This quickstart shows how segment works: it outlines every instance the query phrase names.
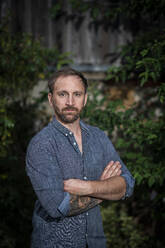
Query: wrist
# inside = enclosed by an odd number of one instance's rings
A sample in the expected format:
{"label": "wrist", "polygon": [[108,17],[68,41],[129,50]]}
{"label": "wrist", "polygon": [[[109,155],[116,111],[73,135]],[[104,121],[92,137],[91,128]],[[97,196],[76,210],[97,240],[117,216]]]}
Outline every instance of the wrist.
{"label": "wrist", "polygon": [[90,181],[86,181],[86,185],[87,195],[92,195],[94,192],[94,186],[93,182],[95,181],[88,180]]}
{"label": "wrist", "polygon": [[93,195],[97,193],[99,193],[99,187],[100,189],[99,185],[100,187],[100,181],[99,181],[93,180],[95,181],[88,181],[89,185],[88,183],[88,195]]}

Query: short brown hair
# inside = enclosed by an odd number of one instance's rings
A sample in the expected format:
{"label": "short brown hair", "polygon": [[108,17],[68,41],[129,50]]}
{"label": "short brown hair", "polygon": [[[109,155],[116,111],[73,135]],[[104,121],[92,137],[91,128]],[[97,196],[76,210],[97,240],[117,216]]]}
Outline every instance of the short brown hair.
{"label": "short brown hair", "polygon": [[82,73],[71,68],[64,68],[66,69],[59,70],[54,73],[49,80],[48,83],[49,92],[52,93],[53,93],[54,87],[54,85],[58,78],[62,76],[62,77],[71,76],[76,76],[80,78],[83,84],[85,89],[85,94],[87,91],[88,85],[87,80],[83,75]]}

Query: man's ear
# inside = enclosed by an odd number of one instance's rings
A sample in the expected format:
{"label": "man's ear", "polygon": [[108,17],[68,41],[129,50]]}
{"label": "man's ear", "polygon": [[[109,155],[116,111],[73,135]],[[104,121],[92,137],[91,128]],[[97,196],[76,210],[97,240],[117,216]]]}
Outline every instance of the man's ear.
{"label": "man's ear", "polygon": [[53,106],[52,99],[53,95],[52,97],[52,93],[49,92],[48,95],[48,100],[51,107]]}
{"label": "man's ear", "polygon": [[88,94],[86,92],[84,100],[84,106],[85,106],[87,102]]}

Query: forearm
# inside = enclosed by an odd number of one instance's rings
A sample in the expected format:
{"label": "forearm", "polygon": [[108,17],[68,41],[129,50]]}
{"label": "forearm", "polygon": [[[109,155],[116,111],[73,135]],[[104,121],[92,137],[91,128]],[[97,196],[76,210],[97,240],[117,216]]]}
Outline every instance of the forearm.
{"label": "forearm", "polygon": [[102,202],[102,200],[94,198],[94,197],[85,196],[81,196],[72,194],[70,194],[70,209],[68,214],[66,215],[68,216],[72,216],[80,214],[94,207],[100,203]]}
{"label": "forearm", "polygon": [[115,176],[105,180],[93,181],[88,181],[89,194],[87,195],[101,199],[112,200],[117,200],[121,199],[124,195],[126,191],[126,183],[124,178],[120,176]]}
{"label": "forearm", "polygon": [[94,197],[100,199],[114,200],[118,200],[122,198],[124,195],[126,191],[126,183],[125,179],[121,176],[113,176],[113,177],[103,180],[99,180],[89,181],[77,179],[71,179],[64,181],[64,190],[69,193],[74,195],[83,196],[87,196]]}

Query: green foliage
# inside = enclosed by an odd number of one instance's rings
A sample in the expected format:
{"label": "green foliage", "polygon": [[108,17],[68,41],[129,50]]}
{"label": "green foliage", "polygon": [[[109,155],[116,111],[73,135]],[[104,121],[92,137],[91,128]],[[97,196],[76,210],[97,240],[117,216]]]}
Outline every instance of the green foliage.
{"label": "green foliage", "polygon": [[[1,72],[0,81],[1,93],[2,95],[6,94],[12,98],[20,94],[24,94],[24,92],[28,91],[33,88],[39,78],[39,73],[43,72],[43,70],[46,66],[43,55],[43,51],[38,41],[33,41],[31,36],[27,34],[22,35],[13,37],[9,32],[3,29],[1,32],[1,37],[0,41],[1,51],[0,50],[1,60],[0,64]],[[10,86],[6,87],[8,82],[10,82]]]}
{"label": "green foliage", "polygon": [[[158,101],[156,106],[162,107],[162,113],[159,117],[154,114],[154,109],[148,109],[149,104],[146,102],[139,106],[135,106],[130,109],[125,109],[122,105],[121,101],[109,101],[107,97],[102,94],[95,88],[94,93],[89,93],[89,100],[83,114],[82,118],[87,122],[92,125],[99,127],[107,133],[112,140],[121,157],[135,178],[136,182],[135,192],[131,206],[129,202],[127,204],[128,217],[126,214],[125,219],[121,219],[123,215],[119,214],[124,212],[121,203],[117,205],[116,204],[118,211],[116,216],[112,211],[114,211],[112,204],[107,208],[103,209],[105,226],[110,246],[115,247],[163,247],[164,241],[162,236],[161,238],[161,230],[158,234],[157,229],[164,230],[163,223],[165,221],[164,210],[165,212],[164,201],[165,194],[163,189],[165,184],[165,160],[164,156],[165,146],[165,116],[163,112],[163,108]],[[127,241],[131,243],[126,245],[124,240],[128,234]],[[152,243],[148,242],[146,246],[147,235]],[[137,228],[137,224],[141,226],[140,230]],[[114,214],[114,223],[111,219]],[[134,222],[134,217],[137,221],[137,223]],[[131,213],[129,217],[129,209]],[[143,235],[139,234],[143,231]],[[122,224],[125,227],[122,229]]]}
{"label": "green foliage", "polygon": [[76,10],[81,13],[83,13],[87,11],[90,7],[90,3],[89,2],[81,1],[82,0],[78,1],[74,0],[69,0],[69,4],[70,3],[72,8],[75,10]]}
{"label": "green foliage", "polygon": [[[160,186],[164,183],[165,179],[165,161],[163,155],[163,151],[165,148],[165,144],[164,140],[165,134],[164,118],[160,118],[159,121],[140,119],[142,118],[131,118],[131,115],[128,120],[124,123],[122,128],[124,133],[123,138],[116,142],[116,146],[123,151],[123,159],[127,161],[128,166],[131,165],[134,176],[138,185],[142,185],[147,183],[149,187],[155,186]],[[132,166],[136,163],[136,168]]]}
{"label": "green foliage", "polygon": [[[92,2],[88,2],[80,0],[81,1],[73,0],[69,0],[68,2],[70,6],[71,7],[73,12],[72,16],[77,17],[84,15],[88,10],[91,10],[91,16],[95,17],[93,18],[97,17],[97,16],[99,9],[97,7],[91,8],[93,7],[93,3]],[[55,2],[50,10],[51,16],[51,17],[57,19],[61,17],[67,17],[65,18],[71,17],[69,13],[65,10],[64,10],[63,6],[65,5],[65,1],[63,0],[59,0]]]}
{"label": "green foliage", "polygon": [[[22,131],[22,135],[26,130],[26,126],[31,128],[31,132],[32,132],[37,112],[37,105],[40,103],[39,100],[34,103],[29,102],[32,89],[38,84],[39,80],[44,79],[49,73],[48,69],[54,66],[58,69],[63,65],[70,63],[69,53],[60,54],[56,48],[49,50],[51,49],[44,48],[39,40],[34,40],[31,34],[13,34],[8,31],[8,19],[3,21],[0,27],[1,36],[0,37],[0,91],[0,121],[1,125],[0,130],[1,145],[0,152],[0,157],[4,157],[11,149],[11,145],[17,136],[13,133],[18,130]],[[19,140],[26,140],[19,137],[19,139],[14,141],[19,142]],[[30,128],[26,135],[30,134]],[[27,143],[29,138],[28,138],[26,142]]]}
{"label": "green foliage", "polygon": [[151,244],[149,246],[149,237],[148,237],[144,234],[143,229],[142,227],[138,225],[133,217],[128,215],[126,206],[123,203],[119,208],[119,204],[113,202],[110,206],[106,207],[102,207],[101,210],[103,221],[104,229],[107,240],[107,245],[108,247],[119,248],[117,247],[123,248],[127,247],[128,248],[139,248],[144,247],[149,248]]}
{"label": "green foliage", "polygon": [[160,101],[162,104],[165,100],[165,83],[161,83],[161,86],[159,88],[158,93]]}
{"label": "green foliage", "polygon": [[148,25],[149,29],[155,27],[158,29],[162,19],[163,14],[164,16],[165,3],[164,1],[144,0],[136,1],[138,0],[127,0],[129,1],[113,0],[112,1],[106,0],[102,1],[96,0],[89,1],[83,0],[69,0],[68,2],[72,10],[72,14],[62,7],[66,4],[66,0],[57,0],[55,2],[50,10],[51,16],[54,18],[60,18],[60,17],[68,19],[68,17],[75,18],[84,17],[87,11],[91,17],[91,21],[98,25],[103,25],[101,26],[107,29],[111,24],[111,26],[116,25],[121,20],[124,27],[128,28],[128,23],[130,23],[130,28],[135,30],[136,33],[140,31]]}
{"label": "green foliage", "polygon": [[165,43],[164,41],[165,35],[163,34],[160,35],[155,33],[154,34],[156,38],[154,40],[152,34],[143,35],[137,38],[134,42],[123,47],[121,53],[121,58],[122,62],[121,66],[117,67],[112,67],[108,69],[107,76],[107,80],[112,79],[116,82],[120,82],[121,81],[125,83],[128,80],[138,78],[141,85],[148,82],[150,79],[154,82],[159,82],[164,75],[165,53]]}
{"label": "green foliage", "polygon": [[[11,34],[8,30],[8,26],[3,23],[0,28],[1,35],[0,40],[0,54],[1,58],[0,63],[0,80],[1,96],[7,96],[14,101],[15,97],[27,98],[34,86],[38,83],[39,79],[43,79],[48,71],[48,66],[55,66],[59,69],[63,65],[68,63],[72,61],[68,57],[69,53],[60,54],[57,49],[47,49],[42,46],[40,41],[33,38],[32,35],[26,33],[20,34]],[[8,85],[10,81],[10,88]]]}
{"label": "green foliage", "polygon": [[60,0],[59,2],[58,2],[55,4],[53,6],[50,10],[50,14],[52,18],[56,18],[60,16],[61,12],[61,7],[62,9],[61,2]]}
{"label": "green foliage", "polygon": [[12,144],[12,141],[11,132],[14,126],[14,124],[13,120],[9,117],[8,118],[6,107],[6,100],[2,98],[0,100],[0,133],[1,146],[0,147],[0,153],[1,157],[5,157],[7,155],[7,151],[10,144]]}
{"label": "green foliage", "polygon": [[[120,116],[115,113],[117,107],[120,106],[121,106],[121,101],[111,102],[106,102],[105,97],[106,96],[100,95],[100,93],[96,88],[92,87],[91,92],[89,92],[89,98],[86,107],[83,112],[82,117],[84,120],[94,126],[97,126],[103,130],[104,130],[110,135],[114,129],[115,125],[121,123],[120,120]],[[92,95],[91,93],[92,91]]]}

